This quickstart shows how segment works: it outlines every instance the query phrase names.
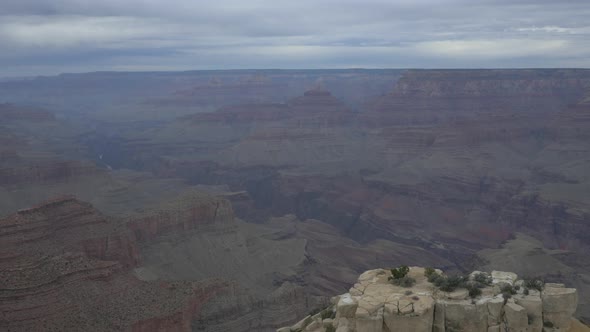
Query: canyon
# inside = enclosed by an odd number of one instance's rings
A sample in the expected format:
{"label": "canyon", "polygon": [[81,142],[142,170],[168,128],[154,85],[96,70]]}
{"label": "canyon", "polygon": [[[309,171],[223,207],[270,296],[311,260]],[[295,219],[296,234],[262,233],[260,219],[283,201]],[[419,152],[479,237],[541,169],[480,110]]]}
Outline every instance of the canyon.
{"label": "canyon", "polygon": [[590,69],[524,69],[520,70],[330,70],[207,71],[158,73],[104,73],[70,74],[0,84],[0,330],[99,330],[272,331],[299,321],[312,310],[328,306],[332,296],[347,292],[363,271],[394,265],[431,266],[451,273],[502,270],[577,288],[578,302],[574,317],[585,323],[590,322],[590,190]]}

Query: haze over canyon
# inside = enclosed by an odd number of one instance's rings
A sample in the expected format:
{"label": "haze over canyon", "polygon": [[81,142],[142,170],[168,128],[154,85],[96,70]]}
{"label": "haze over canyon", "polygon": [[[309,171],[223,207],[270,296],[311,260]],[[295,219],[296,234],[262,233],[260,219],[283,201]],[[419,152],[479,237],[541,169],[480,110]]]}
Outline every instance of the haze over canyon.
{"label": "haze over canyon", "polygon": [[333,296],[348,292],[363,271],[404,265],[440,268],[448,273],[505,270],[578,289],[578,305],[574,317],[585,323],[590,319],[590,69],[509,69],[437,70],[352,69],[346,70],[241,70],[166,72],[99,72],[3,80],[0,85],[0,331],[119,330],[146,331],[271,331],[294,324],[313,310],[327,307]]}

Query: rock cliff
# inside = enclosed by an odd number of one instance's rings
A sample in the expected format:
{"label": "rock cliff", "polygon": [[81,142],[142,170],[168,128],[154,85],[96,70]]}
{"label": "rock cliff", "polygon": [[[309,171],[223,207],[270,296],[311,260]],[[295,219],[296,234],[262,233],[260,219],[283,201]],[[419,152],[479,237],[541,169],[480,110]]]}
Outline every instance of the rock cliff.
{"label": "rock cliff", "polygon": [[567,288],[562,284],[545,283],[535,279],[520,280],[516,274],[510,272],[492,271],[491,274],[475,271],[468,276],[463,277],[463,281],[468,289],[458,287],[454,289],[436,285],[436,278],[448,278],[439,270],[430,270],[418,267],[411,267],[405,278],[412,278],[416,283],[408,287],[403,287],[394,283],[392,272],[382,269],[370,270],[363,273],[348,293],[332,298],[330,306],[316,314],[308,316],[291,327],[281,328],[277,332],[303,331],[374,332],[392,332],[396,331],[437,332],[466,331],[472,332],[519,331],[523,332],[542,331],[590,331],[590,329],[573,318],[578,301],[577,289]]}
{"label": "rock cliff", "polygon": [[475,117],[484,112],[499,114],[507,112],[526,113],[533,111],[536,115],[553,112],[579,100],[590,86],[589,71],[584,70],[408,70],[400,79],[390,94],[377,99],[369,105],[365,121],[381,126],[385,123],[401,125],[433,124]]}
{"label": "rock cliff", "polygon": [[175,223],[170,220],[165,211],[154,215],[155,220],[162,214],[163,223],[150,223],[141,219],[131,223],[105,216],[88,204],[71,197],[61,197],[18,212],[0,220],[0,331],[29,331],[33,330],[58,331],[90,330],[99,331],[113,330],[158,331],[167,330],[190,331],[192,320],[199,316],[203,306],[216,294],[223,290],[228,284],[217,279],[166,281],[143,281],[135,275],[134,268],[141,263],[140,244],[135,236],[143,234],[142,239],[147,239],[192,225],[216,222],[223,218],[215,217],[214,211],[220,216],[231,213],[231,209],[224,211],[220,200],[212,204],[195,199],[188,210],[181,209],[174,216]]}

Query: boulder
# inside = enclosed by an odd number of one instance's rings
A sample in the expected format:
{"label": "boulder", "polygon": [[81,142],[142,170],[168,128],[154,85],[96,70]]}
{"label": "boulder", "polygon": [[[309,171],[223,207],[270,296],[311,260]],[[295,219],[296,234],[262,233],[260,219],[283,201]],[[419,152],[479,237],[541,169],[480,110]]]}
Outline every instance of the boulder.
{"label": "boulder", "polygon": [[528,332],[537,332],[542,331],[543,325],[543,307],[541,297],[538,295],[529,295],[527,296],[521,295],[514,297],[515,303],[526,309],[528,324]]}
{"label": "boulder", "polygon": [[352,296],[362,296],[364,291],[365,286],[360,284],[361,283],[357,283],[350,289],[349,294]]}
{"label": "boulder", "polygon": [[336,330],[336,332],[353,332],[355,331],[351,328],[347,326],[339,326]]}
{"label": "boulder", "polygon": [[492,283],[501,285],[504,284],[514,285],[517,279],[517,274],[516,274],[512,272],[496,271],[492,271],[491,276],[492,274]]}
{"label": "boulder", "polygon": [[316,320],[313,320],[312,322],[308,324],[304,330],[304,331],[311,332],[316,332],[323,331],[323,324]]}
{"label": "boulder", "polygon": [[506,320],[506,324],[509,331],[514,332],[527,332],[528,326],[528,321],[526,309],[516,303],[508,302],[504,307],[505,316]]}
{"label": "boulder", "polygon": [[360,332],[360,331],[367,332],[383,332],[383,319],[384,309],[380,308],[372,315],[363,310],[359,315],[359,311],[357,308],[356,325],[356,330]]}
{"label": "boulder", "polygon": [[336,306],[337,317],[354,318],[358,305],[357,301],[353,299],[349,292],[340,297],[338,302]]}
{"label": "boulder", "polygon": [[445,332],[445,305],[442,303],[437,302],[436,304],[435,302],[434,312],[433,327],[432,332]]}
{"label": "boulder", "polygon": [[419,300],[414,300],[402,299],[393,303],[387,303],[384,307],[384,312],[383,317],[385,325],[390,331],[405,331],[426,332],[430,332],[433,330],[434,308],[434,299],[431,297],[417,297]]}
{"label": "boulder", "polygon": [[338,328],[339,327],[350,327],[352,324],[353,326],[352,321],[347,318],[343,318],[336,318],[334,322],[334,326]]}
{"label": "boulder", "polygon": [[572,288],[550,287],[546,285],[545,288],[541,294],[544,321],[553,323],[553,327],[566,330],[570,327],[572,315],[575,313],[578,301],[578,297],[577,290]]}
{"label": "boulder", "polygon": [[446,293],[446,298],[452,300],[463,300],[469,297],[469,293],[467,289],[461,288],[459,288],[452,292]]}
{"label": "boulder", "polygon": [[501,332],[502,330],[501,331],[501,326],[499,325],[494,325],[496,326],[492,326],[488,327],[488,328],[487,332]]}
{"label": "boulder", "polygon": [[503,314],[504,300],[501,296],[497,296],[491,299],[486,302],[488,313],[488,326],[498,326],[502,321]]}
{"label": "boulder", "polygon": [[471,301],[460,301],[456,302],[454,301],[445,303],[445,326],[459,331],[487,332],[488,324],[488,314],[487,305],[483,304],[472,304]]}

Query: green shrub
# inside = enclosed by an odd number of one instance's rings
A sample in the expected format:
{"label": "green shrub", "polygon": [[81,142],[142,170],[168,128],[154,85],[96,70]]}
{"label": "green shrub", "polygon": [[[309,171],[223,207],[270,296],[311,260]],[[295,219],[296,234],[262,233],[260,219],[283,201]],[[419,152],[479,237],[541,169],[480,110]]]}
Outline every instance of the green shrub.
{"label": "green shrub", "polygon": [[431,267],[426,267],[424,272],[424,276],[428,278],[432,275],[435,274],[437,274],[435,269]]}
{"label": "green shrub", "polygon": [[485,273],[477,273],[476,275],[475,273],[473,280],[483,285],[488,286],[492,284],[492,277],[488,275]]}
{"label": "green shrub", "polygon": [[409,267],[404,265],[394,269],[391,269],[392,276],[388,278],[390,279],[389,280],[401,279],[405,277],[408,273],[409,271]]}
{"label": "green shrub", "polygon": [[469,288],[469,297],[473,298],[472,299],[477,297],[481,295],[481,289],[477,288]]}
{"label": "green shrub", "polygon": [[335,332],[336,330],[336,329],[332,324],[329,324],[327,327],[326,325],[325,332]]}
{"label": "green shrub", "polygon": [[540,278],[525,278],[524,281],[524,286],[529,289],[534,289],[538,291],[542,291],[544,288],[544,281]]}
{"label": "green shrub", "polygon": [[543,326],[549,328],[553,328],[554,326],[554,324],[552,322],[546,321],[543,324]]}
{"label": "green shrub", "polygon": [[443,276],[435,272],[435,273],[429,275],[427,278],[428,281],[436,285],[439,280],[444,278]]}
{"label": "green shrub", "polygon": [[439,274],[434,274],[429,277],[428,281],[432,283],[437,287],[439,287],[445,282],[447,278],[446,277]]}
{"label": "green shrub", "polygon": [[469,292],[470,297],[474,298],[482,294],[481,288],[483,288],[487,285],[491,284],[491,278],[487,278],[489,277],[483,273],[474,275],[474,281],[469,281],[469,277],[457,275],[446,277],[435,272],[428,275],[428,281],[432,283],[441,290],[445,292],[452,292],[459,288],[466,288]]}
{"label": "green shrub", "polygon": [[529,295],[529,289],[528,288],[524,288],[523,293],[525,295]]}
{"label": "green shrub", "polygon": [[395,285],[403,287],[410,287],[414,285],[416,281],[413,278],[406,276],[403,277],[398,279],[392,279],[392,283]]}
{"label": "green shrub", "polygon": [[517,292],[513,286],[509,285],[505,285],[501,287],[501,291],[502,293],[506,293],[511,295],[515,295]]}
{"label": "green shrub", "polygon": [[468,283],[466,288],[469,292],[469,296],[472,298],[476,298],[476,297],[481,295],[482,293],[482,292],[479,286],[480,284],[476,282],[472,282],[474,283]]}
{"label": "green shrub", "polygon": [[447,292],[451,292],[458,288],[465,287],[467,278],[462,276],[451,276],[440,282],[440,286],[438,286],[441,290]]}

